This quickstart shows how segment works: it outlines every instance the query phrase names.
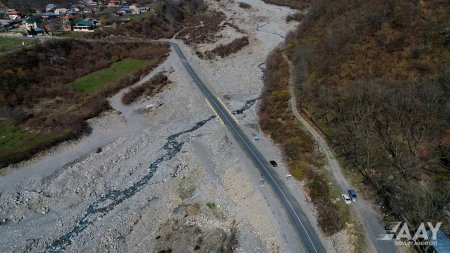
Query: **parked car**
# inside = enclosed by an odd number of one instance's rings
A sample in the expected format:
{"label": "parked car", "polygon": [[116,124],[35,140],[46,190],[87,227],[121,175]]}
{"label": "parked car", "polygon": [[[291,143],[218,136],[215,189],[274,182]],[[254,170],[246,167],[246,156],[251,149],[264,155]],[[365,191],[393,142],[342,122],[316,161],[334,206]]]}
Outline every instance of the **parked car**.
{"label": "parked car", "polygon": [[352,202],[350,197],[346,194],[343,194],[341,195],[343,200],[345,203],[345,204],[350,205]]}
{"label": "parked car", "polygon": [[273,160],[271,160],[270,163],[273,167],[277,167],[277,163]]}
{"label": "parked car", "polygon": [[349,189],[348,192],[349,197],[351,198],[352,202],[356,202],[357,198],[357,195],[355,190],[353,189]]}

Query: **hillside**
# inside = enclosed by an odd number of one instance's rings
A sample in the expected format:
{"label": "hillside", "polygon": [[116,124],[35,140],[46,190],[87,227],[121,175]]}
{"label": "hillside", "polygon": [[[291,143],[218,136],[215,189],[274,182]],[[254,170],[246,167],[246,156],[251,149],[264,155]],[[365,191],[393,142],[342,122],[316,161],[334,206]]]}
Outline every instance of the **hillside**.
{"label": "hillside", "polygon": [[287,42],[286,53],[295,65],[295,69],[299,106],[322,130],[334,145],[334,150],[343,160],[350,173],[375,193],[377,200],[399,217],[405,218],[414,224],[426,221],[442,221],[446,219],[444,211],[450,200],[449,184],[450,146],[449,111],[450,73],[450,31],[447,24],[450,19],[450,5],[448,1],[435,1],[341,0],[335,1],[326,0],[313,2],[304,20],[295,33],[290,35]]}
{"label": "hillside", "polygon": [[66,0],[54,0],[50,1],[38,0],[30,0],[32,1],[26,0],[2,0],[0,3],[0,9],[2,5],[8,6],[6,7],[11,8],[17,9],[22,11],[26,11],[26,10],[39,8],[40,9],[44,9],[47,4],[49,3],[53,3],[59,5],[64,6],[71,3],[74,3],[74,1]]}
{"label": "hillside", "polygon": [[[0,168],[12,163],[28,158],[40,151],[62,141],[80,136],[86,128],[85,120],[93,117],[109,107],[106,98],[117,91],[134,83],[164,60],[168,52],[168,47],[143,43],[126,43],[88,42],[73,40],[58,40],[48,42],[7,54],[0,55],[0,121]],[[85,63],[80,66],[80,59]]]}

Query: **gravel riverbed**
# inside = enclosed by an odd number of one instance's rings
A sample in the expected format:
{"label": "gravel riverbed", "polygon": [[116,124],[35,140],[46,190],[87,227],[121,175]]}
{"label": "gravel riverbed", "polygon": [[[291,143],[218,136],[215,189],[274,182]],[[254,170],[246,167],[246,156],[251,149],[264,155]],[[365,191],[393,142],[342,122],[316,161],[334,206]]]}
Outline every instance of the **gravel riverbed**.
{"label": "gravel riverbed", "polygon": [[[216,252],[227,247],[234,247],[236,252],[302,252],[301,248],[282,211],[268,187],[261,182],[262,178],[234,141],[189,77],[175,54],[171,53],[167,60],[144,79],[149,78],[160,71],[165,71],[171,82],[165,90],[151,98],[145,98],[129,106],[123,105],[120,100],[127,88],[109,99],[113,109],[89,121],[93,133],[78,140],[64,143],[29,160],[5,169],[0,179],[0,251],[5,252],[56,252],[64,250],[70,252],[159,252],[171,250],[175,252]],[[296,23],[286,23],[284,18],[294,10],[266,4],[258,0],[244,0],[253,7],[249,10],[239,7],[238,1],[208,1],[210,7],[225,12],[228,21],[240,29],[224,25],[214,43],[197,45],[190,47],[181,44],[195,70],[223,101],[249,136],[258,136],[257,146],[268,159],[280,161],[278,170],[282,174],[287,173],[278,148],[258,130],[256,110],[263,86],[262,73],[265,59],[271,50],[282,42],[287,32],[295,27]],[[244,35],[249,37],[250,45],[224,59],[202,60],[195,55],[195,51],[203,52]],[[314,211],[296,182],[287,182],[292,189],[299,192],[299,200],[312,215]],[[335,251],[331,243],[324,239],[325,246],[331,251]]]}

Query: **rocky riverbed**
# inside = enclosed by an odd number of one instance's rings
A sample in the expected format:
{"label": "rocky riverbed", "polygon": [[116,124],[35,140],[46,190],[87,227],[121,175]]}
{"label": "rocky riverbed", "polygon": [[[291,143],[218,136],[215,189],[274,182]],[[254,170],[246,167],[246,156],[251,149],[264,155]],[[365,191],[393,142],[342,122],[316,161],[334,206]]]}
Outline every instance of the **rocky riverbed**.
{"label": "rocky riverbed", "polygon": [[[121,99],[126,89],[109,99],[113,110],[89,121],[93,133],[76,141],[64,143],[27,161],[7,168],[0,179],[0,248],[2,252],[62,252],[218,252],[233,249],[237,252],[300,252],[301,248],[282,211],[258,172],[239,148],[184,70],[176,55],[172,53],[164,63],[148,75],[146,79],[161,71],[165,71],[171,82],[165,90],[153,97],[143,99],[129,106],[122,105]],[[234,115],[249,136],[253,136],[256,143],[268,160],[279,160],[279,174],[287,173],[278,148],[258,130],[256,110],[263,85],[262,74],[265,59],[269,52],[281,42],[288,31],[294,28],[295,23],[285,23],[285,17],[294,11],[287,8],[269,5],[257,0],[244,0],[253,8],[241,9],[237,1],[209,1],[210,7],[224,12],[232,26],[224,25],[213,43],[188,46],[181,44],[194,68],[205,82],[212,88]],[[239,52],[222,59],[203,60],[196,57],[196,51],[204,52],[243,35],[250,37],[250,44]],[[299,198],[314,220],[313,211],[297,182],[287,182],[292,189],[299,192]]]}

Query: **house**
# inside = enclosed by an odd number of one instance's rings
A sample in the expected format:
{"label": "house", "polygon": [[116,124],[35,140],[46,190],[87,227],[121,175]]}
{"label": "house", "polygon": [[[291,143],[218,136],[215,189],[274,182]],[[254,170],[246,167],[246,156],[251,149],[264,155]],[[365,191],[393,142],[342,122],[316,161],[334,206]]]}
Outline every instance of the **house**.
{"label": "house", "polygon": [[25,22],[26,31],[28,35],[40,35],[44,34],[44,30],[42,27],[42,23],[41,19],[37,18],[28,18]]}
{"label": "house", "polygon": [[95,26],[93,22],[86,20],[82,20],[78,22],[77,22],[75,26],[73,26],[73,31],[88,32],[94,32],[94,30]]}
{"label": "house", "polygon": [[38,18],[28,18],[27,20],[26,18],[25,25],[27,30],[35,29],[38,28],[42,28],[42,20]]}
{"label": "house", "polygon": [[95,13],[95,12],[94,8],[90,7],[86,8],[83,10],[84,15],[85,14],[88,14]]}
{"label": "house", "polygon": [[119,15],[127,15],[132,13],[132,12],[129,8],[125,7],[123,8],[121,8],[118,12]]}
{"label": "house", "polygon": [[58,18],[59,16],[59,15],[52,12],[46,12],[41,15],[43,17],[41,18],[47,19]]}
{"label": "house", "polygon": [[78,11],[71,9],[72,10],[68,10],[66,13],[66,15],[73,15],[71,16],[76,15],[78,14]]}
{"label": "house", "polygon": [[133,10],[138,10],[139,9],[139,5],[137,4],[131,4],[129,7],[130,10],[135,11]]}
{"label": "house", "polygon": [[144,13],[148,12],[149,8],[150,7],[140,7],[139,9],[139,13]]}
{"label": "house", "polygon": [[15,20],[20,19],[21,15],[19,12],[14,9],[8,9],[6,12],[6,14],[10,20]]}
{"label": "house", "polygon": [[96,1],[92,0],[88,0],[84,1],[86,5],[91,6],[97,6],[98,4]]}
{"label": "house", "polygon": [[43,35],[45,33],[44,29],[40,28],[32,28],[31,30],[27,30],[27,34],[30,35]]}
{"label": "house", "polygon": [[61,15],[65,15],[68,10],[69,9],[63,8],[58,8],[54,10],[54,13],[61,16]]}
{"label": "house", "polygon": [[120,1],[118,0],[108,0],[108,7],[116,7],[120,6]]}
{"label": "house", "polygon": [[131,9],[132,14],[138,14],[142,13],[140,9],[141,8],[143,8],[138,6],[140,5],[135,4],[131,4],[129,7],[130,11]]}
{"label": "house", "polygon": [[46,12],[54,12],[56,8],[56,5],[55,4],[51,4],[51,3],[47,5],[46,8]]}
{"label": "house", "polygon": [[72,20],[64,20],[63,23],[63,27],[65,31],[73,31],[74,24]]}

